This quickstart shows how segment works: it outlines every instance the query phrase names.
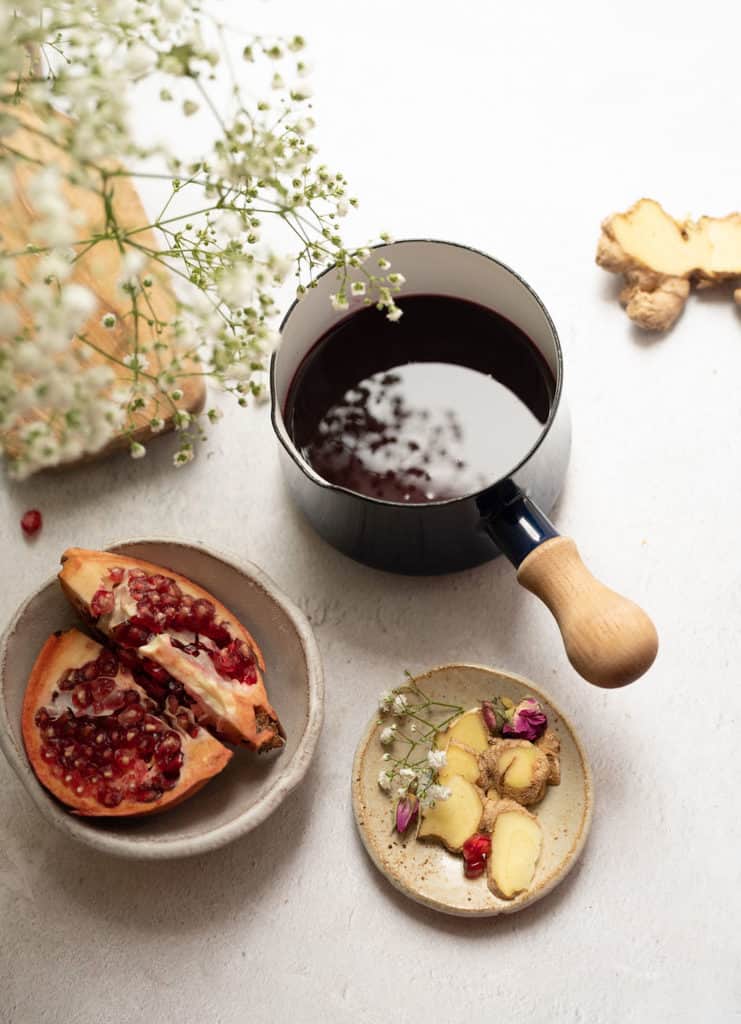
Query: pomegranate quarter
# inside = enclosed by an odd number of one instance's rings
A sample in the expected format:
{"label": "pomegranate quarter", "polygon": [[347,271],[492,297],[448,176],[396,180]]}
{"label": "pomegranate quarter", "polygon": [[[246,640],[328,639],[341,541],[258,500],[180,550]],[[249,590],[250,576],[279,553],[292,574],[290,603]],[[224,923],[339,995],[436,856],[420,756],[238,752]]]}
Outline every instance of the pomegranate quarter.
{"label": "pomegranate quarter", "polygon": [[25,694],[22,716],[23,739],[29,761],[40,782],[63,803],[82,816],[141,816],[171,807],[194,793],[225,767],[233,754],[198,724],[175,692],[159,702],[149,697],[117,655],[75,629],[51,636],[38,655]]}
{"label": "pomegranate quarter", "polygon": [[84,618],[115,645],[121,660],[135,668],[140,683],[154,699],[163,694],[166,682],[173,678],[186,694],[196,719],[223,739],[261,751],[283,746],[284,732],[268,700],[263,679],[264,659],[253,637],[229,610],[204,589],[174,571],[120,555],[72,548],[63,553],[59,579],[65,593]]}

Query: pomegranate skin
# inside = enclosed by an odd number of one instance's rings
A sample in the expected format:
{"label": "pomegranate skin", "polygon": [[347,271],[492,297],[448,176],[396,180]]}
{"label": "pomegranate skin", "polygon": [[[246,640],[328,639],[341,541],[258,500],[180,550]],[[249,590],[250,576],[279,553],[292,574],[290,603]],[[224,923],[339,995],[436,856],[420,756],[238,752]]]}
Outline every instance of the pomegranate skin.
{"label": "pomegranate skin", "polygon": [[[100,633],[117,643],[130,638],[146,658],[158,664],[183,686],[198,707],[199,719],[219,737],[230,743],[243,744],[258,752],[283,747],[285,734],[275,711],[268,700],[263,674],[265,670],[264,658],[254,638],[232,613],[210,593],[192,581],[173,570],[144,561],[112,553],[73,548],[64,551],[59,581],[67,597],[84,618]],[[179,629],[155,623],[155,618],[138,615],[111,630],[108,616],[96,616],[92,611],[93,599],[100,590],[132,585],[129,592],[138,595],[141,591],[141,580],[146,577],[157,582],[171,580],[190,604],[191,614],[198,614],[207,604],[213,608],[213,622],[224,627],[224,635],[220,641],[235,641],[249,649],[254,659],[254,671],[249,674],[249,683],[220,678],[209,670],[210,678],[206,678],[197,663],[179,641],[171,643],[172,633]],[[214,664],[219,665],[228,662],[229,644],[214,653]],[[142,641],[149,632],[149,640]]]}
{"label": "pomegranate skin", "polygon": [[[136,743],[148,734],[130,728],[134,736],[130,742],[126,740],[125,726],[121,725],[115,751],[111,743],[111,763],[119,773],[132,769],[132,775],[119,774],[110,781],[91,781],[88,759],[78,770],[73,764],[62,765],[60,759],[78,757],[85,761],[84,745],[94,749],[95,739],[94,723],[107,723],[106,743],[126,709],[121,703],[121,693],[135,694],[141,703],[148,699],[124,665],[116,665],[115,677],[99,677],[73,686],[64,681],[70,673],[100,659],[104,652],[102,646],[74,628],[64,633],[55,633],[46,642],[35,663],[28,682],[22,710],[22,736],[29,761],[40,783],[75,814],[90,817],[136,817],[156,813],[173,807],[196,792],[230,762],[233,753],[202,728],[196,737],[180,732],[152,709],[138,720],[156,720],[162,746],[160,762],[149,761],[149,770],[160,774],[171,788],[149,787],[144,775],[148,766],[137,754]],[[103,702],[108,701],[109,713],[103,711],[78,720],[90,724],[90,740],[69,740],[69,746],[75,748],[68,756],[63,744],[46,742],[38,718],[46,714],[52,727],[60,719],[52,713],[61,706],[73,715],[86,698],[95,696],[95,687]],[[160,773],[159,762],[165,765],[165,771]],[[105,657],[110,667],[111,655],[106,653]],[[63,780],[68,776],[72,777],[71,785]],[[85,792],[76,792],[75,783]],[[70,697],[69,701],[64,700],[66,690]],[[95,778],[103,772],[97,768]]]}

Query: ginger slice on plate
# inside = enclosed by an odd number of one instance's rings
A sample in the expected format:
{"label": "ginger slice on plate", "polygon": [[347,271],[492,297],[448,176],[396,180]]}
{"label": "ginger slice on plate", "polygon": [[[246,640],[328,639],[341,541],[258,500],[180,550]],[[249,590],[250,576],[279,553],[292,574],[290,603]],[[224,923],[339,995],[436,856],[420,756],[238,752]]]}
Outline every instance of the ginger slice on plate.
{"label": "ginger slice on plate", "polygon": [[446,765],[438,771],[438,779],[441,785],[448,785],[448,780],[453,776],[457,775],[474,784],[478,782],[479,774],[478,754],[455,740],[451,740],[446,747]]}
{"label": "ginger slice on plate", "polygon": [[[606,270],[624,275],[625,285],[619,297],[629,318],[645,329],[661,331],[670,328],[682,311],[693,284],[702,289],[741,279],[741,214],[734,213],[722,218],[702,217],[698,220],[676,221],[654,200],[643,198],[624,213],[613,214],[603,222],[595,261]],[[734,292],[735,301],[741,305],[741,287]]]}
{"label": "ginger slice on plate", "polygon": [[172,570],[122,555],[74,548],[64,552],[59,580],[67,597],[96,630],[114,642],[122,657],[150,676],[155,686],[160,675],[170,675],[182,685],[194,703],[198,718],[222,738],[261,751],[284,745],[284,732],[268,699],[263,678],[265,666],[260,648],[247,630],[225,606],[199,585]]}
{"label": "ginger slice on plate", "polygon": [[508,900],[529,889],[532,885],[537,865],[541,855],[543,842],[541,827],[536,817],[514,800],[488,800],[485,807],[482,827],[491,833],[491,849],[487,864],[487,879],[489,888],[496,896]]}
{"label": "ginger slice on plate", "polygon": [[479,707],[465,712],[456,718],[447,729],[438,733],[435,742],[435,746],[440,749],[446,749],[450,742],[454,741],[478,753],[486,751],[489,741],[489,732],[484,721]]}
{"label": "ginger slice on plate", "polygon": [[479,758],[480,775],[479,784],[483,790],[495,789],[502,797],[507,797],[526,807],[543,799],[551,772],[550,764],[546,753],[528,740],[496,739]]}
{"label": "ginger slice on plate", "polygon": [[427,838],[439,841],[451,852],[460,852],[466,840],[478,831],[483,812],[483,802],[479,791],[475,785],[458,775],[453,775],[444,782],[450,791],[449,797],[424,810],[417,835],[418,840]]}

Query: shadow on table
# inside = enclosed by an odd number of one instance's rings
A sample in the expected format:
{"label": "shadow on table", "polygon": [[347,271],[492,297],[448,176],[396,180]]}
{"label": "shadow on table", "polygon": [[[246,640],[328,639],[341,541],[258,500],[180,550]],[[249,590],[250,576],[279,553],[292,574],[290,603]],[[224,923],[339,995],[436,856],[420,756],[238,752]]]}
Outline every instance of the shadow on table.
{"label": "shadow on table", "polygon": [[162,861],[132,861],[102,854],[72,842],[60,834],[53,844],[47,841],[47,861],[45,873],[50,884],[57,887],[68,901],[85,907],[86,912],[106,922],[114,920],[137,933],[169,935],[212,930],[216,921],[229,919],[259,905],[267,891],[282,885],[287,899],[291,891],[291,874],[309,823],[313,803],[318,798],[316,778],[310,773],[304,783],[255,831],[221,849],[196,857]]}
{"label": "shadow on table", "polygon": [[581,859],[577,862],[563,881],[547,895],[528,907],[514,913],[488,917],[462,917],[445,914],[426,907],[403,895],[378,871],[369,858],[356,832],[356,847],[367,877],[366,882],[378,891],[380,897],[385,898],[395,910],[404,913],[422,926],[431,928],[457,938],[472,941],[493,940],[538,925],[542,918],[550,918],[558,911],[560,903],[568,899],[581,871]]}

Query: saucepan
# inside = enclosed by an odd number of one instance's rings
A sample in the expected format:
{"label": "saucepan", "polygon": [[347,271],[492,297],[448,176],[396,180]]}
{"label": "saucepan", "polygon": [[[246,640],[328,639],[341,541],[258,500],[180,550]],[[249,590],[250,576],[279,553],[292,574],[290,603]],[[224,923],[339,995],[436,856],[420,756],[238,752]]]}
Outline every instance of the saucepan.
{"label": "saucepan", "polygon": [[[374,248],[372,260],[387,260],[406,278],[408,294],[450,296],[496,311],[528,336],[550,368],[554,383],[547,418],[538,437],[504,475],[465,495],[417,504],[374,498],[323,479],[294,443],[286,423],[285,406],[292,381],[313,348],[334,326],[363,307],[360,299],[350,310],[334,309],[329,296],[338,290],[336,270],[329,271],[288,311],[281,328],[281,342],[271,361],[272,423],[279,442],[282,467],[289,491],[308,521],[327,542],[354,559],[381,570],[418,576],[462,571],[504,554],[516,568],[518,582],[546,603],[558,623],[571,664],[587,680],[601,687],[620,687],[640,677],[654,661],[659,643],[652,621],[640,607],[596,580],[583,563],[573,540],[560,535],[548,517],[561,489],[570,454],[570,418],[564,397],[562,351],[554,323],[535,291],[511,268],[478,250],[450,242],[423,239],[396,242]],[[350,281],[363,279],[361,268],[351,272]],[[398,299],[403,310],[404,293]]]}

